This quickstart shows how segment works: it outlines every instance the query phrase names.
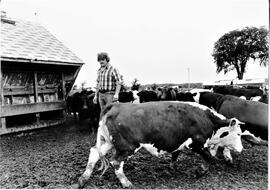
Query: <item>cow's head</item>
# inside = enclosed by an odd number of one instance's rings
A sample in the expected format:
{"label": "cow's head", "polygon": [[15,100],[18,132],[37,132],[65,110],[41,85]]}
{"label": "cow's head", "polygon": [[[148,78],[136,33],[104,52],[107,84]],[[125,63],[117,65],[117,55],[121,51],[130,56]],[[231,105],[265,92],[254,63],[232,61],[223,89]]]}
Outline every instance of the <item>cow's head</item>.
{"label": "cow's head", "polygon": [[213,157],[214,155],[215,157],[218,147],[223,147],[240,153],[243,149],[243,147],[241,139],[242,132],[240,126],[240,124],[245,124],[236,119],[237,118],[234,118],[230,119],[229,127],[223,127],[217,130],[216,132],[211,138],[208,142],[207,145]]}

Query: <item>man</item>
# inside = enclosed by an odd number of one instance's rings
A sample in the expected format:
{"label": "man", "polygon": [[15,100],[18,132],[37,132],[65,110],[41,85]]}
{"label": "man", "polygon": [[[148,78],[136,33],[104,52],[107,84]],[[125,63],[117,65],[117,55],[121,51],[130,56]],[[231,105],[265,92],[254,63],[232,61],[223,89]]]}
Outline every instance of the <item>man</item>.
{"label": "man", "polygon": [[110,59],[107,53],[103,52],[102,52],[98,54],[97,59],[100,64],[100,67],[97,73],[96,88],[97,88],[93,101],[96,105],[98,100],[100,105],[101,111],[101,115],[106,105],[113,102],[118,100],[119,94],[121,88],[122,82],[121,76],[117,69],[110,64]]}

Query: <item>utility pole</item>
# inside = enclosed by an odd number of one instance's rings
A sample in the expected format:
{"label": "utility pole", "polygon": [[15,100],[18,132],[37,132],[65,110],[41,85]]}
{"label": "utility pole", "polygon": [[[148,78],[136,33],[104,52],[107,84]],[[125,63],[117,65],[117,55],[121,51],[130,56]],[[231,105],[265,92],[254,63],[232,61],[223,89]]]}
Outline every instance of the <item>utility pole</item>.
{"label": "utility pole", "polygon": [[187,70],[188,72],[188,90],[190,90],[190,68],[188,66]]}

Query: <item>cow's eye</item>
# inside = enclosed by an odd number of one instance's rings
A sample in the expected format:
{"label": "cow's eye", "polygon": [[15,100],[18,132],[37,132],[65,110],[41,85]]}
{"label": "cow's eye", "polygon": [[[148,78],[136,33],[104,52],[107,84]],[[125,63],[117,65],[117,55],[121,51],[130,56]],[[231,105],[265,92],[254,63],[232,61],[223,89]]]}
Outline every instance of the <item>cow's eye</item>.
{"label": "cow's eye", "polygon": [[230,133],[228,132],[223,132],[220,136],[220,138],[222,138],[228,135]]}

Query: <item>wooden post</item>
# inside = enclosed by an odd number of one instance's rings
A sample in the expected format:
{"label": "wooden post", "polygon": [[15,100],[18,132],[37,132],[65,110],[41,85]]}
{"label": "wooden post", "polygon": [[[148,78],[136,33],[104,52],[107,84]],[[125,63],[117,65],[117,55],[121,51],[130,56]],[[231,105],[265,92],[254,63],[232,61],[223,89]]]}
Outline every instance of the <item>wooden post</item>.
{"label": "wooden post", "polygon": [[6,130],[6,118],[5,117],[1,117],[1,126],[2,130]]}
{"label": "wooden post", "polygon": [[33,76],[34,78],[33,82],[34,80],[34,85],[33,83],[34,87],[34,102],[37,103],[38,99],[38,91],[37,76],[37,72],[35,71]]}
{"label": "wooden post", "polygon": [[40,123],[40,113],[36,113],[36,122],[39,123]]}
{"label": "wooden post", "polygon": [[65,83],[64,72],[62,72],[61,75],[61,81],[62,79],[61,86],[62,90],[63,100],[67,99],[66,98],[66,92]]}
{"label": "wooden post", "polygon": [[[34,102],[37,103],[38,99],[38,88],[37,77],[37,73],[38,72],[34,71],[34,76],[33,74],[34,80],[33,79],[34,83],[33,86],[34,84]],[[40,113],[36,113],[36,122],[39,123],[40,123]]]}
{"label": "wooden post", "polygon": [[5,130],[6,128],[6,118],[4,117],[2,117],[2,106],[4,106],[4,97],[3,84],[4,86],[2,76],[3,76],[2,63],[1,61],[0,63],[0,119],[1,119],[0,123],[0,127]]}

